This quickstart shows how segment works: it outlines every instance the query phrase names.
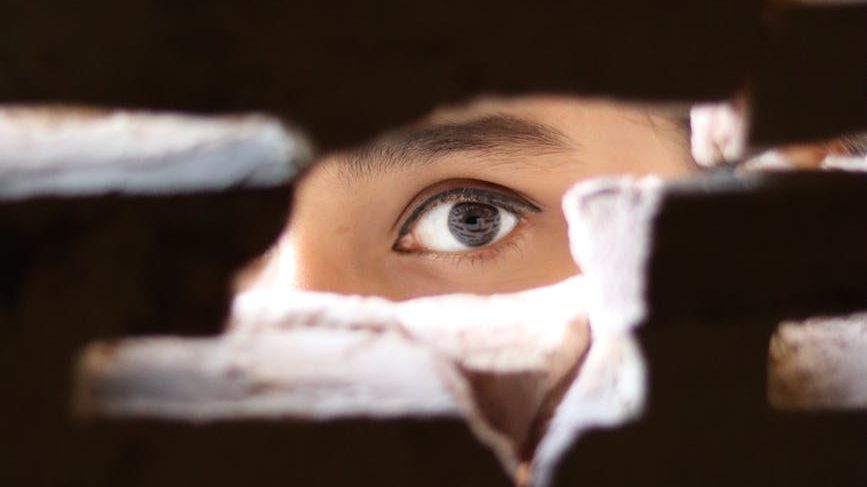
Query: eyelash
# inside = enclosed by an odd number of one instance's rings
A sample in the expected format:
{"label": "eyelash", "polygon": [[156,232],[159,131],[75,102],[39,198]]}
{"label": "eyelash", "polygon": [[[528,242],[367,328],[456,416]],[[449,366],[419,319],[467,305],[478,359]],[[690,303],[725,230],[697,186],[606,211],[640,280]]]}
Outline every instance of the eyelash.
{"label": "eyelash", "polygon": [[[456,267],[471,266],[491,261],[501,256],[506,252],[510,250],[520,254],[522,251],[520,241],[523,237],[523,232],[513,231],[515,235],[511,235],[492,245],[474,251],[459,253],[416,252],[410,251],[405,253],[412,254],[421,255],[431,260],[438,261],[447,261]],[[522,221],[521,225],[525,228],[526,223]]]}
{"label": "eyelash", "polygon": [[[468,260],[471,266],[481,262],[490,260],[500,255],[504,251],[510,249],[521,251],[518,242],[523,232],[515,231],[519,228],[527,228],[527,213],[537,213],[543,210],[524,197],[516,194],[510,195],[504,193],[515,193],[505,188],[498,190],[492,190],[473,187],[458,187],[438,193],[428,198],[416,207],[404,221],[400,228],[392,250],[400,253],[425,256],[433,260],[448,259],[456,265],[466,265]],[[399,246],[401,239],[411,232],[417,220],[438,206],[451,202],[473,202],[491,205],[512,212],[519,219],[519,226],[508,236],[500,241],[488,246],[472,251],[456,253],[441,253],[404,249]],[[491,184],[481,182],[475,184]]]}

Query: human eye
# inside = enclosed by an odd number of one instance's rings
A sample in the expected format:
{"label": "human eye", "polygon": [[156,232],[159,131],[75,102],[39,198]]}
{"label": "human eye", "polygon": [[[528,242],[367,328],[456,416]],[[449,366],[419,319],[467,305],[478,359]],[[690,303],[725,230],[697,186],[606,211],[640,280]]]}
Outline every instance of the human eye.
{"label": "human eye", "polygon": [[[403,253],[430,254],[460,254],[480,251],[490,248],[515,232],[525,220],[528,213],[539,212],[540,208],[516,192],[506,188],[480,182],[463,182],[457,186],[439,190],[431,196],[416,198],[422,202],[415,205],[400,227],[393,250]],[[431,194],[426,190],[422,194]]]}

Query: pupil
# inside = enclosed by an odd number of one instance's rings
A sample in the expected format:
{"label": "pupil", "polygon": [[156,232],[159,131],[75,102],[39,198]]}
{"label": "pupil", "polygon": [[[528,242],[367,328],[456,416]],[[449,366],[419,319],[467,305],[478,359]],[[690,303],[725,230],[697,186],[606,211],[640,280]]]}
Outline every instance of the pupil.
{"label": "pupil", "polygon": [[492,241],[496,236],[500,227],[500,213],[499,209],[491,205],[480,203],[467,202],[454,205],[449,213],[448,222],[449,231],[459,242],[470,247],[480,247]]}

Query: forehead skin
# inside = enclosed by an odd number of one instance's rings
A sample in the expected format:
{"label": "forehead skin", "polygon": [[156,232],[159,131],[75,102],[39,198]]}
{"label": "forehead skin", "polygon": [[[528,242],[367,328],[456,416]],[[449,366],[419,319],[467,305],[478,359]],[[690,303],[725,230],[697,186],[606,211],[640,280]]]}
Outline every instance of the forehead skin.
{"label": "forehead skin", "polygon": [[[438,111],[422,122],[421,127],[469,122],[491,116],[508,116],[547,126],[562,134],[562,150],[535,151],[529,150],[496,151],[472,150],[444,151],[423,162],[412,160],[347,177],[346,167],[353,154],[336,154],[323,159],[298,186],[290,229],[277,250],[284,269],[277,277],[300,289],[383,296],[395,299],[456,292],[490,293],[509,292],[556,282],[578,272],[569,252],[565,223],[560,207],[560,197],[574,182],[598,176],[629,174],[638,176],[654,174],[664,178],[682,177],[693,171],[694,165],[689,155],[688,135],[672,121],[641,108],[568,98],[540,97],[508,101],[487,99],[468,106]],[[514,250],[482,263],[395,253],[392,249],[400,217],[419,192],[443,180],[481,180],[511,189],[532,198],[543,210],[531,218]]]}

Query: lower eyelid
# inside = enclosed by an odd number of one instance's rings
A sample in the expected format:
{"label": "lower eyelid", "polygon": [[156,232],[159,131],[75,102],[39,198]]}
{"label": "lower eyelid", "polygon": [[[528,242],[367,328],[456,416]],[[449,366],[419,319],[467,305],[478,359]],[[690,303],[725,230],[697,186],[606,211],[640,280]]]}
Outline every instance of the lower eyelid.
{"label": "lower eyelid", "polygon": [[513,249],[521,252],[520,243],[526,236],[526,232],[534,226],[521,215],[517,215],[518,222],[514,229],[500,240],[487,246],[462,252],[440,252],[420,250],[421,251],[393,249],[402,254],[425,258],[435,261],[450,260],[456,265],[460,265],[468,260],[472,262],[485,262],[497,257],[507,250]]}
{"label": "lower eyelid", "polygon": [[422,215],[438,206],[452,202],[474,202],[492,205],[510,212],[520,218],[531,212],[542,212],[541,208],[520,196],[511,196],[502,191],[498,191],[468,187],[466,188],[454,188],[432,196],[416,207],[400,227],[397,237],[402,237],[408,233],[414,224]]}
{"label": "lower eyelid", "polygon": [[477,263],[484,263],[489,262],[501,256],[506,252],[512,250],[522,254],[521,241],[525,238],[523,233],[517,226],[515,230],[501,240],[488,247],[482,248],[475,252],[450,254],[440,254],[452,259],[454,265],[464,265],[468,262],[473,265]]}

